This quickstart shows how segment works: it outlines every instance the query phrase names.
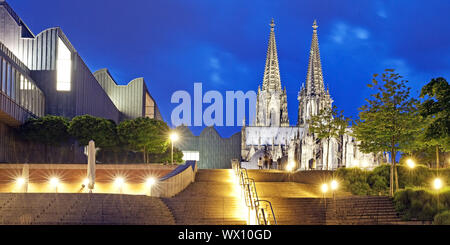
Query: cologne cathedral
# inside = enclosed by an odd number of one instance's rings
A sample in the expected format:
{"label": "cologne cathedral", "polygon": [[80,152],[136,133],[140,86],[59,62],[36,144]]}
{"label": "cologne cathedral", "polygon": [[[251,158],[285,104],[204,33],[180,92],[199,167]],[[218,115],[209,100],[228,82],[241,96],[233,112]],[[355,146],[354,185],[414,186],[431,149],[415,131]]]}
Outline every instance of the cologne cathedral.
{"label": "cologne cathedral", "polygon": [[[258,86],[255,119],[246,126],[244,121],[242,132],[241,156],[244,162],[248,162],[249,167],[256,167],[257,161],[264,153],[269,154],[274,161],[281,159],[293,164],[295,170],[309,170],[313,169],[324,170],[330,170],[342,167],[358,167],[370,169],[380,164],[383,160],[383,154],[366,154],[359,151],[356,140],[350,135],[351,128],[347,128],[347,133],[339,138],[332,138],[328,145],[324,140],[320,140],[308,130],[308,122],[311,117],[318,114],[322,108],[331,108],[333,102],[329,90],[325,88],[320,56],[317,30],[318,26],[315,20],[313,24],[313,31],[306,80],[302,85],[298,94],[298,120],[295,126],[290,125],[288,117],[286,88],[282,88],[275,36],[275,25],[272,19],[262,86]],[[328,165],[326,159],[328,155]]]}

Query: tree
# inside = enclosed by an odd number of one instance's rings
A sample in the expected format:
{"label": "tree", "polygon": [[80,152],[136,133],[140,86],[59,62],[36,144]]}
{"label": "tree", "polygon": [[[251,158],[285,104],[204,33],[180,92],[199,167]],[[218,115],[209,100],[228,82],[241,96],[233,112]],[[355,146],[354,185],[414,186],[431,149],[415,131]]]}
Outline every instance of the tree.
{"label": "tree", "polygon": [[143,160],[146,164],[148,161],[147,153],[156,153],[156,154],[165,152],[168,146],[168,136],[169,128],[165,122],[159,120],[141,117],[131,120],[126,120],[122,122],[118,125],[117,130],[120,141],[126,144],[127,148],[130,150],[143,152],[144,159]]}
{"label": "tree", "polygon": [[88,145],[89,141],[93,139],[97,147],[104,148],[108,148],[110,149],[114,147],[118,144],[118,139],[116,125],[114,121],[89,115],[81,115],[73,118],[69,125],[68,132],[77,140],[80,145],[84,146]]}
{"label": "tree", "polygon": [[407,149],[414,139],[414,135],[421,129],[416,124],[419,119],[417,107],[418,101],[410,96],[410,88],[406,86],[407,81],[402,79],[402,77],[392,69],[386,69],[380,78],[377,73],[373,75],[372,83],[367,86],[377,92],[371,95],[371,99],[366,99],[367,104],[359,108],[359,119],[354,121],[353,131],[353,135],[360,141],[359,148],[362,152],[369,153],[390,152],[391,157],[390,180],[390,195],[393,196],[394,190],[394,175],[396,189],[398,189],[398,178],[396,164],[396,153],[403,149]]}
{"label": "tree", "polygon": [[[164,162],[171,163],[171,148],[169,147],[168,146],[166,150],[164,153],[154,154],[150,154],[149,158],[151,162],[162,163],[166,163]],[[177,148],[175,147],[174,146],[173,153],[173,159],[175,163],[182,163],[183,161],[183,152]]]}
{"label": "tree", "polygon": [[336,106],[331,107],[333,108],[327,107],[321,109],[317,115],[313,116],[308,120],[309,128],[309,132],[316,134],[317,138],[321,139],[321,140],[325,139],[327,143],[326,166],[327,171],[328,167],[329,143],[331,138],[335,138],[338,139],[344,134],[349,122],[349,119],[343,116],[343,111],[338,111]]}
{"label": "tree", "polygon": [[48,162],[48,146],[58,146],[69,141],[70,137],[68,132],[68,128],[69,122],[66,118],[59,116],[48,115],[43,117],[37,118],[30,118],[23,124],[19,128],[19,133],[22,138],[31,142],[35,142],[40,143],[45,145],[45,155]]}
{"label": "tree", "polygon": [[450,86],[444,78],[441,77],[433,79],[422,88],[420,96],[422,98],[428,98],[420,104],[419,109],[421,116],[425,117],[426,124],[422,137],[424,145],[435,147],[436,153],[436,167],[439,168],[439,147],[445,151],[447,151],[450,147]]}
{"label": "tree", "polygon": [[26,139],[31,141],[38,142],[48,145],[59,145],[69,140],[70,136],[67,131],[69,122],[66,118],[59,116],[48,115],[40,118],[29,118],[25,123],[20,126],[19,130],[22,137]]}

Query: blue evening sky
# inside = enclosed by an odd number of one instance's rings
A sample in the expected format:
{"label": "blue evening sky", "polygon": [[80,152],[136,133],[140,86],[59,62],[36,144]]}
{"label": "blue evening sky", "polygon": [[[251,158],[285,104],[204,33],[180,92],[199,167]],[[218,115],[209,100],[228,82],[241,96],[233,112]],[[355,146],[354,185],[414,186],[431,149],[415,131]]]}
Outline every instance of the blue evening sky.
{"label": "blue evening sky", "polygon": [[[292,1],[183,0],[144,1],[140,0],[82,0],[72,1],[50,0],[9,0],[8,2],[35,34],[49,27],[60,26],[92,72],[107,67],[118,83],[124,84],[137,77],[144,77],[151,93],[158,105],[165,121],[169,123],[172,110],[177,105],[170,103],[171,94],[177,90],[193,91],[193,82],[203,82],[203,90],[218,90],[224,95],[227,90],[255,90],[262,82],[271,18],[275,20],[275,29],[282,83],[287,88],[288,110],[291,125],[296,124],[298,103],[297,94],[306,76],[313,20],[317,18],[320,50],[325,82],[329,86],[331,95],[339,109],[343,109],[346,116],[357,117],[358,109],[371,92],[366,86],[374,73],[381,73],[386,68],[394,68],[410,82],[413,94],[417,95],[420,88],[432,78],[441,76],[450,80],[450,1],[434,0],[403,0],[387,1],[375,0],[341,1],[330,0]],[[219,134],[227,137],[239,131],[241,127],[218,127]],[[202,128],[192,128],[196,135]]]}

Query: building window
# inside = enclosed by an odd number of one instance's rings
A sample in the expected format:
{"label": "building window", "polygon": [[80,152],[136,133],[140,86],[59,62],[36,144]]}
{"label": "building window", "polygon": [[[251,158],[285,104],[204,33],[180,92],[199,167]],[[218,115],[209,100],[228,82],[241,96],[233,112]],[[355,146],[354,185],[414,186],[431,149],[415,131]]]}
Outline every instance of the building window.
{"label": "building window", "polygon": [[183,161],[187,161],[192,160],[199,161],[199,152],[197,151],[182,151],[183,155]]}
{"label": "building window", "polygon": [[71,59],[71,53],[67,46],[65,44],[61,39],[62,38],[58,38],[57,64],[57,90],[60,91],[70,91],[71,87],[71,72],[72,68]]}
{"label": "building window", "polygon": [[3,92],[6,92],[6,60],[4,59],[2,59],[1,68],[0,66],[1,72],[1,88]]}
{"label": "building window", "polygon": [[11,72],[11,66],[8,62],[7,67],[7,81],[6,92],[9,97],[11,97],[11,90],[12,84],[11,75],[12,77]]}
{"label": "building window", "polygon": [[16,98],[16,71],[13,67],[11,70],[11,97],[15,102]]}

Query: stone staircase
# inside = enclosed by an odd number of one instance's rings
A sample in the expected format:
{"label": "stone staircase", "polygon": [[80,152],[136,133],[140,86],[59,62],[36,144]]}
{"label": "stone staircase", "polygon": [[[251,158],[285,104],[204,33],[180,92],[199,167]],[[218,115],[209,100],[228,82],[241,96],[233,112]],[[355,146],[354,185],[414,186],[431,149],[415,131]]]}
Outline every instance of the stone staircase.
{"label": "stone staircase", "polygon": [[135,224],[146,225],[166,225],[175,224],[174,218],[169,210],[159,198],[154,198],[145,196],[131,195],[107,194],[41,193],[0,193],[0,224],[4,224],[19,225],[23,224],[54,225],[65,224],[69,225],[86,224],[116,224],[131,225]]}
{"label": "stone staircase", "polygon": [[384,196],[352,196],[350,197],[340,197],[335,200],[331,199],[328,203],[327,214],[327,224],[338,225],[376,225],[380,224],[384,225],[389,224],[400,224],[401,220],[393,205],[391,198]]}
{"label": "stone staircase", "polygon": [[175,218],[176,224],[185,225],[246,225],[247,212],[244,205],[240,198],[240,191],[238,185],[233,181],[234,173],[231,169],[212,169],[210,170],[198,170],[195,182],[191,184],[183,191],[174,197],[170,198],[163,198],[164,203],[168,206]]}
{"label": "stone staircase", "polygon": [[388,197],[382,196],[353,196],[349,193],[340,190],[335,193],[336,198],[334,201],[330,192],[324,199],[320,190],[321,183],[330,180],[330,172],[313,171],[290,174],[276,170],[248,170],[249,177],[255,179],[259,198],[270,201],[274,209],[276,219],[279,225],[365,225],[388,224],[400,224],[401,220],[394,208],[392,200]]}

